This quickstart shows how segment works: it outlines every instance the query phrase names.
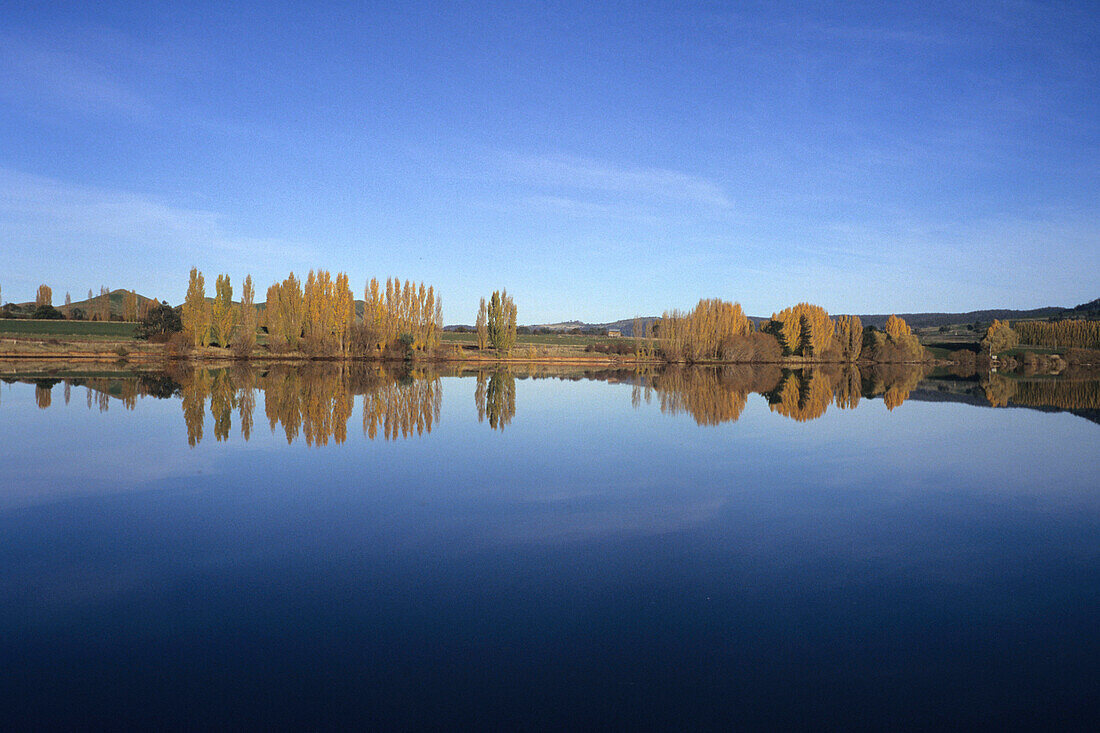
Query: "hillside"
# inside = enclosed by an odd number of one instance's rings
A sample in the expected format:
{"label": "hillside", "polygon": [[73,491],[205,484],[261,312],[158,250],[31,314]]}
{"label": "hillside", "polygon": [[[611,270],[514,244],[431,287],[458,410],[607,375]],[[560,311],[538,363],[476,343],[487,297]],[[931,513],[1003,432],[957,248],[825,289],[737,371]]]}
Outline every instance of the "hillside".
{"label": "hillside", "polygon": [[[1006,309],[991,309],[963,312],[896,313],[914,328],[924,328],[976,323],[987,324],[993,320],[1019,320],[1061,318],[1082,318],[1093,319],[1100,318],[1100,298],[1071,308],[1054,306],[1026,310]],[[602,323],[588,323],[574,320],[555,323],[532,325],[528,327],[558,332],[567,332],[575,329],[590,330],[619,329],[624,336],[633,336],[634,318]],[[869,325],[882,328],[891,314],[860,314],[859,317],[865,326]],[[769,320],[769,316],[748,316],[758,327]],[[637,319],[643,323],[659,320],[658,316],[648,316]]]}

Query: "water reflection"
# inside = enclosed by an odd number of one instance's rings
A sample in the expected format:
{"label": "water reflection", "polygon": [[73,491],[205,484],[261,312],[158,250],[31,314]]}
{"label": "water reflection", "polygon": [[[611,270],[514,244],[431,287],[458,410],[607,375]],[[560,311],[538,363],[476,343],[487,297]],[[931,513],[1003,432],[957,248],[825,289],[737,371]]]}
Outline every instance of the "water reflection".
{"label": "water reflection", "polygon": [[475,390],[475,400],[479,422],[484,422],[487,418],[491,429],[503,431],[506,425],[510,423],[516,412],[516,379],[509,369],[490,372],[479,370],[476,375],[477,383]]}
{"label": "water reflection", "polygon": [[792,370],[773,366],[755,367],[736,365],[714,368],[670,368],[642,378],[643,383],[635,388],[633,398],[636,406],[643,398],[649,402],[651,390],[659,396],[661,411],[671,414],[689,413],[701,426],[737,421],[746,405],[751,392],[764,396],[772,412],[800,422],[821,418],[831,404],[841,409],[855,409],[862,398],[882,396],[888,411],[900,407],[928,372],[920,366],[897,365],[862,368],[854,365]]}
{"label": "water reflection", "polygon": [[72,387],[85,387],[88,408],[106,412],[114,400],[132,410],[139,398],[179,398],[189,445],[197,446],[211,428],[216,441],[228,440],[236,423],[242,438],[251,439],[260,395],[270,430],[283,433],[289,445],[301,438],[311,447],[345,443],[357,398],[361,403],[363,435],[370,439],[392,440],[430,433],[440,418],[443,376],[462,376],[474,379],[474,400],[478,421],[500,431],[511,423],[517,411],[517,379],[536,378],[587,379],[630,384],[635,408],[656,400],[663,414],[689,415],[701,426],[738,421],[752,394],[762,395],[772,413],[800,422],[818,419],[830,409],[855,410],[863,400],[880,398],[889,411],[912,399],[1065,410],[1100,422],[1100,381],[1093,375],[1053,378],[995,374],[965,379],[952,372],[930,379],[927,368],[907,365],[845,366],[799,369],[737,365],[708,368],[676,367],[634,370],[550,370],[544,365],[528,368],[517,365],[502,369],[418,368],[320,362],[304,364],[270,364],[261,369],[245,365],[221,368],[177,364],[163,371],[4,377],[4,381],[33,383],[35,404],[42,410],[54,404],[54,387],[63,384],[65,404],[69,404]]}

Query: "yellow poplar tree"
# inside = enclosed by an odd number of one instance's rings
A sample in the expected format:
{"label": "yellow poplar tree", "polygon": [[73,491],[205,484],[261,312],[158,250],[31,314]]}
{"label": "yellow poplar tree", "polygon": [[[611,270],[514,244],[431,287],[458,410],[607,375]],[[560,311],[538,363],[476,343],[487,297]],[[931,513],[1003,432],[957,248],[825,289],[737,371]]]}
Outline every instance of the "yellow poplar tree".
{"label": "yellow poplar tree", "polygon": [[195,346],[207,346],[210,342],[210,333],[209,310],[206,303],[204,277],[194,266],[190,272],[189,283],[182,310],[181,319],[184,333],[192,340]]}

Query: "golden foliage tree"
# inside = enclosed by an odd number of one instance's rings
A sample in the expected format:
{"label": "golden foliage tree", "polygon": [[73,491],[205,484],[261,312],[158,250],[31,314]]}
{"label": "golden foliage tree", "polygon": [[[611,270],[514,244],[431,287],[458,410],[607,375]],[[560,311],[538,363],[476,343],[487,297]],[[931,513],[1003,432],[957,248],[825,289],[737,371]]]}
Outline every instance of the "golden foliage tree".
{"label": "golden foliage tree", "polygon": [[884,331],[888,337],[896,342],[904,337],[912,334],[911,329],[903,319],[895,315],[891,315],[887,320],[884,327]]}
{"label": "golden foliage tree", "polygon": [[238,356],[245,357],[249,356],[256,344],[258,316],[254,301],[254,288],[251,277],[247,275],[243,284],[241,301],[236,319],[238,324],[231,343],[235,352]]}
{"label": "golden foliage tree", "polygon": [[489,341],[488,334],[488,326],[487,305],[485,299],[481,298],[475,324],[477,339],[477,346],[480,351],[488,348]]}
{"label": "golden foliage tree", "polygon": [[111,294],[108,286],[101,286],[99,295],[97,301],[99,321],[110,321],[112,312],[111,303]]}
{"label": "golden foliage tree", "polygon": [[739,303],[731,303],[718,299],[701,299],[692,311],[685,313],[678,311],[667,312],[663,315],[658,329],[661,351],[667,360],[694,362],[709,359],[719,359],[723,356],[722,352],[734,339],[753,333],[753,325],[745,315]]}
{"label": "golden foliage tree", "polygon": [[131,290],[125,294],[123,319],[130,322],[137,321],[139,308],[138,297],[135,291]]}
{"label": "golden foliage tree", "polygon": [[1018,344],[1020,339],[1016,331],[1012,329],[1008,322],[994,320],[988,329],[981,343],[981,347],[984,352],[993,355],[1012,348]]}
{"label": "golden foliage tree", "polygon": [[509,352],[515,343],[516,335],[517,309],[512,298],[504,291],[494,291],[489,301],[487,316],[487,325],[488,339],[491,346],[498,351],[505,353]]}
{"label": "golden foliage tree", "polygon": [[45,284],[38,285],[35,302],[36,307],[52,305],[52,291],[50,287]]}
{"label": "golden foliage tree", "polygon": [[858,360],[862,349],[863,337],[863,326],[860,318],[856,316],[842,315],[835,320],[834,337],[839,352],[844,361],[851,362]]}
{"label": "golden foliage tree", "polygon": [[268,330],[270,343],[278,350],[296,349],[300,342],[305,309],[300,282],[291,271],[286,279],[269,287],[265,307],[265,324]]}
{"label": "golden foliage tree", "polygon": [[206,301],[204,277],[194,266],[190,272],[189,283],[182,309],[181,319],[184,332],[195,346],[208,346],[211,340],[211,325],[210,310]]}
{"label": "golden foliage tree", "polygon": [[835,325],[823,307],[803,302],[772,315],[768,330],[778,338],[785,354],[797,355],[809,358],[821,358],[832,343]]}

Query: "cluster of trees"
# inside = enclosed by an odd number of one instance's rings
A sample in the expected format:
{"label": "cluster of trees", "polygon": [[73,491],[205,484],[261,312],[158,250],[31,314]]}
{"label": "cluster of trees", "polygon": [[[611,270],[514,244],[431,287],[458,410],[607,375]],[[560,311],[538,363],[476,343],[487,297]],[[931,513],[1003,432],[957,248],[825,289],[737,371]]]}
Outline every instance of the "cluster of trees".
{"label": "cluster of trees", "polygon": [[[826,310],[810,303],[801,303],[776,313],[757,330],[738,304],[715,299],[703,299],[689,312],[667,311],[656,325],[658,351],[667,362],[724,361],[738,363],[774,363],[791,356],[826,362],[855,362],[863,356],[875,361],[890,362],[921,361],[927,358],[924,349],[903,319],[892,315],[881,332],[871,327],[864,328],[858,316],[830,317]],[[638,355],[643,357],[648,339],[639,339]]]}
{"label": "cluster of trees", "polygon": [[1100,348],[1100,321],[1075,319],[1052,322],[1030,321],[1017,321],[1013,327],[1019,337],[1019,343],[1029,345],[1057,348]]}
{"label": "cluster of trees", "polygon": [[406,349],[419,350],[432,350],[439,345],[443,328],[441,299],[434,291],[434,287],[406,280],[403,284],[398,278],[387,278],[384,292],[376,279],[372,279],[365,289],[363,327],[356,336],[359,350],[385,352],[400,342]]}
{"label": "cluster of trees", "polygon": [[1015,347],[1019,342],[1019,334],[1005,321],[993,320],[980,344],[981,350],[987,354],[995,354]]}
{"label": "cluster of trees", "polygon": [[926,353],[918,338],[902,318],[892,314],[887,320],[882,331],[870,328],[864,330],[863,351],[871,361],[886,363],[922,361],[926,358]]}
{"label": "cluster of trees", "polygon": [[826,358],[826,351],[831,348],[834,331],[834,323],[825,309],[813,304],[802,302],[772,315],[770,322],[764,327],[765,331],[775,336],[779,342],[785,356],[800,356],[808,358]]}
{"label": "cluster of trees", "polygon": [[247,356],[255,346],[258,327],[262,325],[267,331],[269,348],[278,352],[300,350],[315,356],[375,356],[399,345],[402,350],[429,350],[438,346],[442,332],[441,300],[430,286],[393,278],[387,279],[384,291],[375,278],[365,287],[362,317],[358,316],[355,300],[346,273],[339,273],[334,277],[326,270],[310,271],[304,284],[293,273],[268,287],[261,325],[251,277],[246,277],[240,303],[234,303],[232,285],[228,275],[217,276],[214,299],[206,299],[204,276],[192,267],[187,294],[182,309],[183,332],[194,346],[216,345],[233,348],[240,356]]}
{"label": "cluster of trees", "polygon": [[661,352],[667,360],[691,362],[723,358],[723,351],[731,342],[752,332],[754,328],[738,303],[731,303],[718,299],[702,299],[689,313],[674,310],[663,314],[658,331]]}
{"label": "cluster of trees", "polygon": [[214,344],[229,348],[239,324],[248,323],[253,327],[241,329],[247,338],[255,339],[255,324],[254,313],[250,320],[246,312],[255,311],[251,300],[253,291],[250,276],[245,277],[244,300],[248,301],[247,306],[243,303],[239,306],[232,301],[233,291],[229,275],[218,275],[215,286],[215,296],[211,301],[206,298],[204,275],[195,268],[191,268],[188,287],[181,311],[182,330],[186,338],[195,346],[205,347]]}
{"label": "cluster of trees", "polygon": [[514,346],[517,332],[517,310],[512,297],[505,290],[493,292],[488,303],[482,297],[475,322],[475,328],[477,335],[477,346],[481,351],[490,347],[506,354]]}

